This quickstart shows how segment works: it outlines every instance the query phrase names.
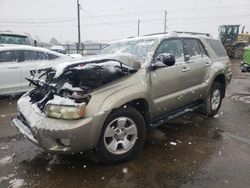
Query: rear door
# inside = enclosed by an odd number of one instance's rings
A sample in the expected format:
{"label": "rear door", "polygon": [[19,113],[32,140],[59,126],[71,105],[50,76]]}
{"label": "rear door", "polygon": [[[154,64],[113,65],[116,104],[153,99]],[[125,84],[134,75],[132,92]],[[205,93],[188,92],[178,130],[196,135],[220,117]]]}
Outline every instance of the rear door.
{"label": "rear door", "polygon": [[19,92],[21,88],[21,78],[20,65],[17,61],[18,58],[16,50],[8,50],[4,51],[0,51],[0,94],[8,94],[16,92]]}
{"label": "rear door", "polygon": [[30,50],[19,50],[19,60],[21,72],[21,81],[22,90],[25,91],[29,89],[29,83],[25,78],[30,76],[30,70],[35,70],[41,66],[41,68],[46,68],[42,65],[46,64],[46,66],[50,67],[48,60],[48,57],[46,53],[40,51]]}
{"label": "rear door", "polygon": [[183,38],[184,50],[185,56],[185,60],[190,68],[189,89],[193,91],[192,92],[194,96],[194,99],[198,99],[203,97],[205,93],[203,92],[205,91],[204,87],[206,84],[206,80],[208,79],[210,70],[211,68],[211,61],[209,57],[208,57],[205,49],[203,45],[199,39],[195,38]]}
{"label": "rear door", "polygon": [[[176,109],[185,105],[189,103],[191,99],[191,96],[187,97],[186,91],[190,85],[190,77],[188,64],[184,60],[184,54],[183,45],[182,41],[178,38],[173,38],[171,39],[167,39],[161,42],[156,51],[154,55],[154,59],[159,55],[166,53],[170,53],[174,55],[176,59],[175,65],[168,67],[165,65],[160,66],[154,70],[151,70],[151,95],[154,107],[153,114],[153,118]],[[156,60],[154,60],[154,64]]]}

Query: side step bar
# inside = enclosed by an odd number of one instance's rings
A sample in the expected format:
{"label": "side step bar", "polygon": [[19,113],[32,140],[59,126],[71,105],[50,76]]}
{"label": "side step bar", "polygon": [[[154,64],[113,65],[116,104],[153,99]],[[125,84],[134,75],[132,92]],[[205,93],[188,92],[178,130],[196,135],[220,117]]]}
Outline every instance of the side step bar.
{"label": "side step bar", "polygon": [[161,125],[173,119],[185,114],[189,112],[191,112],[204,106],[205,104],[201,102],[197,102],[190,104],[180,108],[172,112],[165,114],[154,119],[150,122],[150,126],[152,127],[156,127]]}

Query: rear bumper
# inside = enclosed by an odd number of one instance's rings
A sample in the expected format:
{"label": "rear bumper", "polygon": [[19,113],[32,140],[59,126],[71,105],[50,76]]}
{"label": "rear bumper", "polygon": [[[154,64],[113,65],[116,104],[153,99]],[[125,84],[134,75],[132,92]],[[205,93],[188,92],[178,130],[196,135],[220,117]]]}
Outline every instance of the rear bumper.
{"label": "rear bumper", "polygon": [[95,148],[98,142],[102,126],[108,113],[103,113],[99,115],[78,120],[65,120],[49,118],[42,114],[37,112],[36,111],[29,102],[29,97],[24,95],[18,102],[18,109],[20,114],[12,120],[13,124],[18,128],[20,132],[32,142],[36,145],[40,147],[47,152],[51,153],[68,154],[77,153]]}

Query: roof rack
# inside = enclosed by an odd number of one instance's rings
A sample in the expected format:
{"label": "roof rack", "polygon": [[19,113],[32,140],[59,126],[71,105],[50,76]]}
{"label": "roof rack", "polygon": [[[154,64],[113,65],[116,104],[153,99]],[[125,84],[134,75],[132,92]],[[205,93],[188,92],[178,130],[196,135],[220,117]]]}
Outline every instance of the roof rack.
{"label": "roof rack", "polygon": [[163,33],[165,32],[158,32],[160,33],[155,33],[144,35],[142,36],[150,36],[163,34],[167,34],[169,32]]}
{"label": "roof rack", "polygon": [[139,37],[144,36],[151,36],[163,34],[168,34],[163,32],[162,33],[158,32],[160,33],[155,33],[149,34],[138,36],[133,36],[127,37],[127,39]]}
{"label": "roof rack", "polygon": [[178,31],[173,31],[173,32],[181,34],[186,34],[199,35],[212,36],[208,33],[204,33],[192,32]]}

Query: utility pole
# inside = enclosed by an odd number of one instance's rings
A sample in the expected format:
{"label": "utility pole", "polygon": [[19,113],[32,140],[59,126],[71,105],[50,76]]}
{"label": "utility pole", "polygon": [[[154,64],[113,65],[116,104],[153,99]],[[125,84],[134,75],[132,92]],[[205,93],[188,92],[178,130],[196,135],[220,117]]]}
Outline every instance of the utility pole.
{"label": "utility pole", "polygon": [[167,11],[165,9],[164,14],[164,33],[166,33],[167,29]]}
{"label": "utility pole", "polygon": [[80,21],[80,5],[79,0],[77,0],[77,11],[78,25],[78,39],[77,52],[79,52],[81,48],[81,36]]}
{"label": "utility pole", "polygon": [[138,24],[137,32],[137,36],[141,35],[140,34],[140,19],[138,19],[138,21],[137,26]]}

